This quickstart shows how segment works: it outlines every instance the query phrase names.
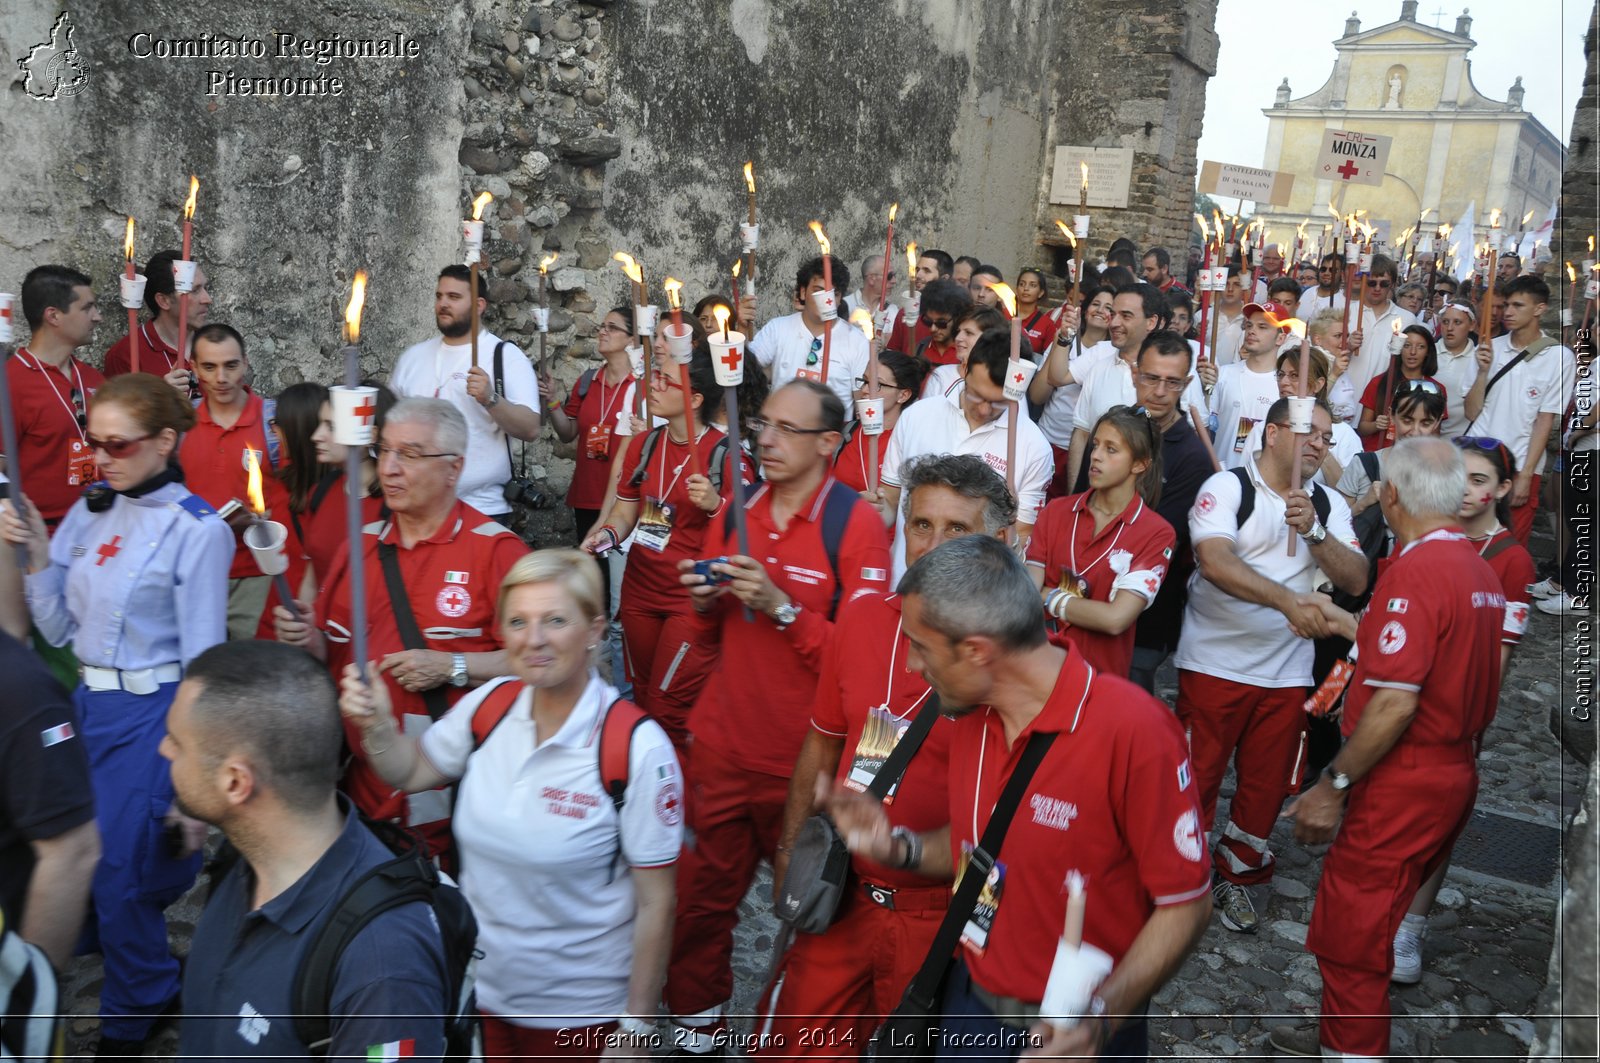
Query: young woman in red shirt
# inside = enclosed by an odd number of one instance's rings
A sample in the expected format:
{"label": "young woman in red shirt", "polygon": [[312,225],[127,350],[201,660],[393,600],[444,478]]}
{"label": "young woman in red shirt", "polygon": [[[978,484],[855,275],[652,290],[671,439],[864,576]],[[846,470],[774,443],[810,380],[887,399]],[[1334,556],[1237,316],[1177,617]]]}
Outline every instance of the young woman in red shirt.
{"label": "young woman in red shirt", "polygon": [[[884,427],[879,439],[878,452],[880,467],[899,417],[909,405],[919,397],[929,369],[927,362],[911,358],[897,351],[883,351],[878,358],[878,374],[879,396],[883,406]],[[860,492],[866,492],[870,449],[869,438],[860,428],[860,422],[855,421],[836,457],[833,472],[835,478]],[[859,378],[855,394],[856,399],[867,398],[869,383],[866,378]]]}
{"label": "young woman in red shirt", "polygon": [[1362,413],[1356,430],[1363,438],[1363,449],[1370,451],[1382,450],[1393,444],[1392,428],[1394,397],[1402,391],[1406,382],[1416,382],[1420,387],[1436,391],[1448,400],[1445,386],[1432,376],[1438,371],[1437,345],[1431,331],[1424,326],[1413,325],[1402,330],[1403,345],[1399,353],[1393,357],[1391,365],[1372,379],[1361,399]]}

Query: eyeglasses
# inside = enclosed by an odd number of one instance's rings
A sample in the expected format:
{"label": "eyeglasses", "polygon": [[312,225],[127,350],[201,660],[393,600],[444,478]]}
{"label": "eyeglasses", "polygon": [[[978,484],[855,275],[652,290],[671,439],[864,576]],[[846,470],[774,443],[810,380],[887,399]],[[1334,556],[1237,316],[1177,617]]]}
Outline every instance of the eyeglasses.
{"label": "eyeglasses", "polygon": [[86,428],[87,419],[83,396],[79,389],[75,387],[70,390],[69,398],[74,411],[77,424],[80,429]]}
{"label": "eyeglasses", "polygon": [[425,459],[440,458],[457,458],[459,454],[446,452],[436,453],[429,453],[421,452],[414,447],[402,448],[396,448],[380,444],[371,449],[372,455],[381,462],[384,456],[391,455],[404,466],[411,466]]}
{"label": "eyeglasses", "polygon": [[1392,281],[1385,279],[1380,279],[1368,278],[1365,283],[1368,288],[1386,290],[1392,287]]}
{"label": "eyeglasses", "polygon": [[598,332],[613,332],[625,335],[631,335],[630,330],[626,327],[609,322],[605,322],[599,327]]}
{"label": "eyeglasses", "polygon": [[110,457],[114,459],[122,459],[135,452],[142,442],[153,437],[149,434],[125,439],[119,438],[103,440],[91,435],[85,436],[85,441],[92,451],[103,451]]}
{"label": "eyeglasses", "polygon": [[1142,372],[1138,375],[1140,382],[1157,393],[1163,393],[1169,391],[1180,391],[1188,384],[1188,377],[1182,378],[1164,377]]}
{"label": "eyeglasses", "polygon": [[681,381],[675,372],[671,373],[655,367],[652,371],[652,380],[658,383],[660,387],[682,389]]}
{"label": "eyeglasses", "polygon": [[788,437],[824,434],[835,430],[827,427],[808,428],[796,426],[783,422],[770,421],[763,418],[753,418],[746,422],[746,427],[754,437],[759,437],[769,428],[782,435]]}
{"label": "eyeglasses", "polygon": [[[879,389],[885,391],[893,391],[898,390],[899,386],[897,382],[892,379],[888,381],[879,380],[878,385]],[[859,390],[867,388],[869,383],[866,377],[856,377],[854,382],[855,388]]]}

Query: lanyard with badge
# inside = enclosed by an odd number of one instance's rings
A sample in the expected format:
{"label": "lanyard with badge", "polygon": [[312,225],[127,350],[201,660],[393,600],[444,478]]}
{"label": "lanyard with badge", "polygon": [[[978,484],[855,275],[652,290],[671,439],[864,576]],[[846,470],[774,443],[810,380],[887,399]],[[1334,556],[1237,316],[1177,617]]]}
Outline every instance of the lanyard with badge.
{"label": "lanyard with badge", "polygon": [[[661,463],[658,473],[658,490],[654,496],[646,495],[634,533],[635,543],[658,553],[666,550],[674,525],[676,507],[665,500],[677,486],[690,457],[687,451],[675,470],[670,483],[666,482],[667,447],[661,450]],[[696,447],[706,431],[703,427],[688,448]],[[672,443],[671,436],[667,435],[669,447]]]}
{"label": "lanyard with badge", "polygon": [[613,400],[607,401],[605,381],[603,371],[599,376],[599,402],[601,409],[601,414],[597,422],[589,425],[585,431],[585,454],[588,458],[596,460],[608,460],[613,436],[612,407],[626,392],[626,380],[613,389]]}
{"label": "lanyard with badge", "polygon": [[[859,792],[865,792],[911,727],[912,714],[929,696],[932,690],[925,691],[903,713],[895,714],[890,708],[893,691],[893,681],[903,627],[903,617],[897,624],[887,677],[884,703],[869,709],[852,761],[851,769],[843,785]],[[896,780],[882,799],[885,806],[893,802],[900,780]]]}
{"label": "lanyard with badge", "polygon": [[1083,509],[1089,505],[1087,501],[1075,511],[1071,533],[1068,540],[1069,548],[1068,567],[1063,569],[1058,585],[1061,590],[1071,596],[1086,599],[1091,597],[1093,591],[1086,574],[1108,557],[1116,548],[1126,524],[1119,516],[1117,529],[1110,543],[1103,552],[1080,569],[1076,555],[1076,537]]}
{"label": "lanyard with badge", "polygon": [[86,422],[85,404],[87,397],[77,360],[69,357],[75,387],[69,389],[70,400],[62,395],[42,361],[35,354],[31,363],[22,355],[32,353],[19,349],[18,354],[24,366],[40,372],[72,422],[78,438],[70,442],[67,463],[67,483],[74,487],[86,487],[97,479],[96,463],[85,434]]}

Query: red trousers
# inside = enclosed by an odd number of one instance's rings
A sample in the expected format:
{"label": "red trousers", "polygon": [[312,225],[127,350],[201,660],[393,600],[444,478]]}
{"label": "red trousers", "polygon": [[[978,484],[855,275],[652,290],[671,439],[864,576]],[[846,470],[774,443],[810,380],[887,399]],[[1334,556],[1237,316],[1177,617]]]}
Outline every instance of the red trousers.
{"label": "red trousers", "polygon": [[1230,808],[1230,821],[1213,849],[1213,868],[1223,879],[1242,884],[1262,883],[1271,879],[1274,861],[1267,843],[1286,796],[1296,788],[1304,756],[1306,689],[1300,686],[1276,689],[1246,685],[1188,670],[1180,670],[1176,715],[1188,734],[1191,764],[1208,832],[1213,826],[1219,789],[1231,758],[1236,769],[1236,789]]}
{"label": "red trousers", "polygon": [[894,911],[870,900],[860,880],[851,875],[837,922],[822,934],[797,934],[772,985],[762,994],[756,1030],[766,1036],[754,1055],[814,1059],[858,1059],[883,1017],[894,1010],[927,954],[951,897],[948,885],[898,889],[893,894]]}
{"label": "red trousers", "polygon": [[1401,743],[1352,789],[1340,830],[1324,861],[1306,944],[1318,960],[1323,982],[1321,1045],[1343,1053],[1381,1057],[1388,1054],[1390,1027],[1389,985],[1393,966],[1392,941],[1417,889],[1447,858],[1472,812],[1478,781],[1471,747],[1409,746]]}
{"label": "red trousers", "polygon": [[517,1026],[487,1012],[480,1012],[485,1063],[498,1063],[503,1060],[554,1059],[575,1063],[599,1060],[607,1046],[607,1037],[616,1030],[616,1022],[595,1025],[550,1029]]}
{"label": "red trousers", "polygon": [[700,742],[694,744],[688,824],[693,836],[678,862],[677,906],[672,953],[664,995],[673,1016],[694,1015],[730,1001],[733,989],[731,958],[739,905],[748,891],[760,859],[772,860],[781,829],[789,779],[743,769]]}
{"label": "red trousers", "polygon": [[627,665],[636,703],[663,727],[682,760],[686,761],[689,714],[718,658],[718,649],[695,637],[695,622],[687,602],[674,611],[635,606],[625,597],[617,615],[623,629]]}
{"label": "red trousers", "polygon": [[1518,540],[1524,547],[1528,546],[1534,520],[1538,509],[1542,476],[1536,475],[1531,478],[1531,483],[1527,501],[1521,506],[1511,509],[1511,530]]}

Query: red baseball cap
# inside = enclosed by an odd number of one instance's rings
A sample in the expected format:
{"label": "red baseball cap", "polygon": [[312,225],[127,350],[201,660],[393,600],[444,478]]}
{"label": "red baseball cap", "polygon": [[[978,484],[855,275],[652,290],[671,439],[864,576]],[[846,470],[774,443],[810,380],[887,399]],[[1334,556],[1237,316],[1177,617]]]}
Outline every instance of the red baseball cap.
{"label": "red baseball cap", "polygon": [[1245,305],[1242,312],[1245,319],[1257,314],[1265,316],[1273,326],[1281,329],[1287,327],[1287,323],[1292,318],[1280,318],[1277,314],[1273,305],[1269,303],[1264,304],[1253,302]]}

